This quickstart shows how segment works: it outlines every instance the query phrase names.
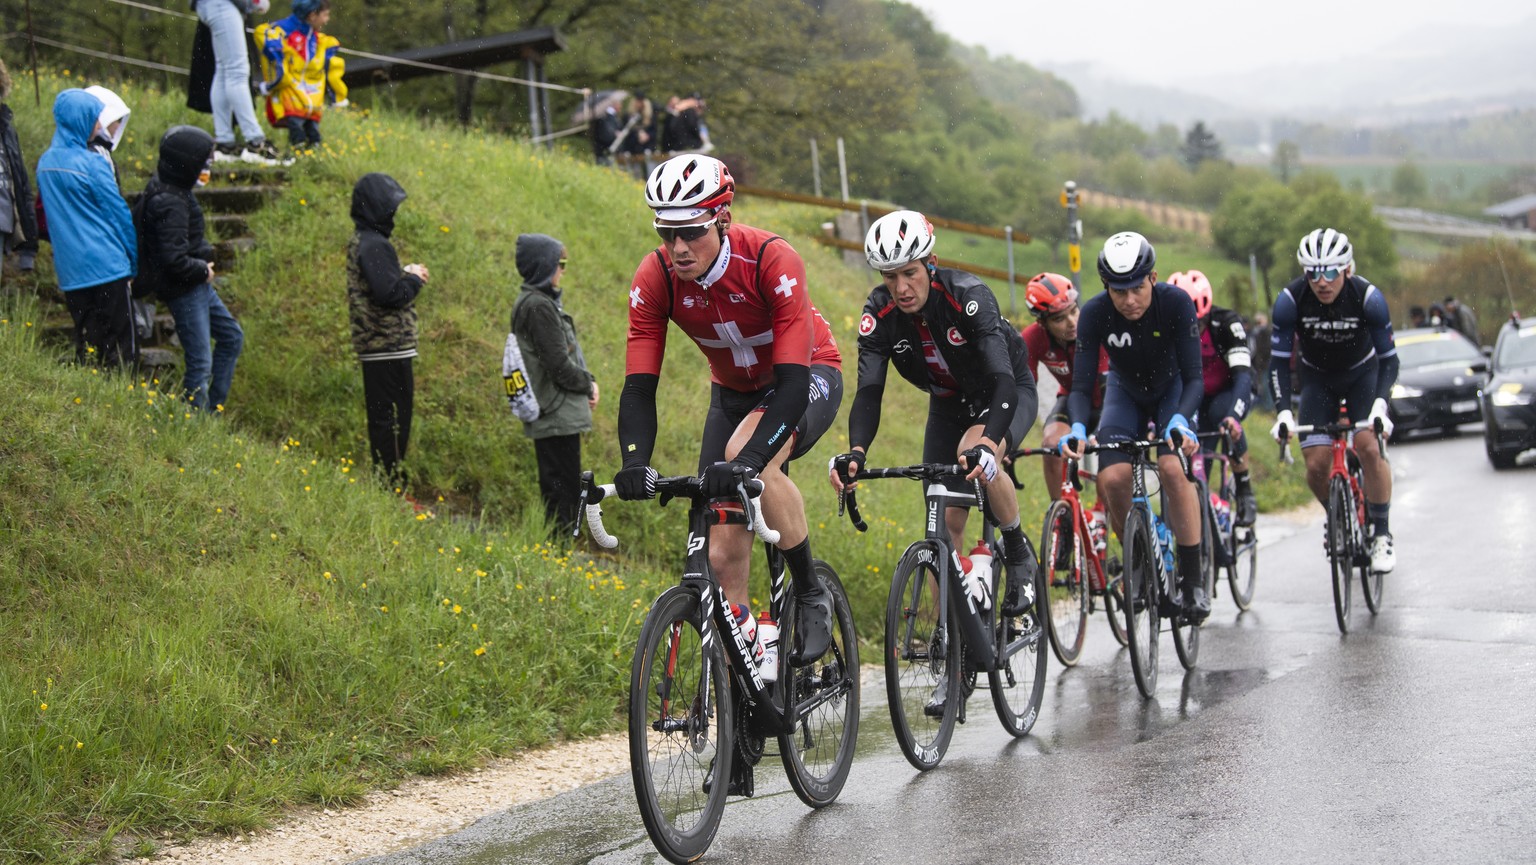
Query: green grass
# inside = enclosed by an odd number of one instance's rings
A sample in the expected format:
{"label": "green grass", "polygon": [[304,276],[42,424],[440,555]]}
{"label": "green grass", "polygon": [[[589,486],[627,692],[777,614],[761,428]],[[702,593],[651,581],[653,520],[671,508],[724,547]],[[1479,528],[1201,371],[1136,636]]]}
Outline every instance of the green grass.
{"label": "green grass", "polygon": [[[339,806],[412,773],[444,773],[551,740],[618,728],[635,634],[649,601],[677,578],[684,509],[619,503],[607,509],[610,527],[626,542],[616,558],[545,543],[531,447],[507,412],[498,381],[501,344],[518,284],[512,257],[516,233],[535,230],[561,237],[572,254],[565,295],[604,393],[584,458],[605,479],[616,469],[615,415],[622,378],[627,286],[636,263],[655,244],[635,180],[503,138],[396,117],[335,112],[323,123],[328,149],[292,167],[288,191],[250,221],[260,246],[240,262],[223,294],[248,331],[227,413],[216,419],[189,416],[152,382],[140,385],[56,362],[63,349],[39,334],[62,319],[45,255],[35,276],[6,283],[38,292],[8,296],[0,313],[0,356],[9,378],[0,398],[0,617],[0,862],[89,862],[151,851],[159,838],[252,830],[300,802]],[[392,172],[410,192],[395,235],[403,259],[428,262],[434,278],[419,300],[423,332],[410,469],[418,496],[443,502],[430,517],[380,488],[367,473],[360,375],[347,338],[343,257],[351,183],[367,170]],[[817,552],[844,576],[864,638],[878,640],[889,572],[900,550],[920,535],[921,495],[915,484],[873,485],[862,494],[869,534],[840,523],[820,466],[847,446],[841,420],[798,469]],[[851,391],[855,322],[872,279],[809,240],[823,213],[745,199],[736,210],[741,221],[783,231],[806,257],[814,297],[842,343]],[[692,469],[709,390],[701,355],[675,335],[662,382],[657,467],[672,474]],[[175,122],[201,122],[172,94],[119,85],[135,113],[118,162],[130,192],[141,188],[160,130]],[[926,400],[910,386],[892,383],[874,459],[885,465],[919,460]],[[27,154],[35,162],[52,128],[48,114],[14,100]],[[1300,482],[1257,463],[1264,505],[1289,505]],[[1037,471],[1025,471],[1021,510],[1032,535],[1046,503]],[[74,81],[49,75],[44,97]]]}

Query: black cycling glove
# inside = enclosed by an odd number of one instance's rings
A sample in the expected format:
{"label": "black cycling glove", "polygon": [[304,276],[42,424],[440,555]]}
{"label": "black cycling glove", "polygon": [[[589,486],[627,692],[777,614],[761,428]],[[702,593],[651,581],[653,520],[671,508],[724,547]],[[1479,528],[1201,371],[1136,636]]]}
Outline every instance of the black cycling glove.
{"label": "black cycling glove", "polygon": [[734,462],[717,462],[707,467],[702,475],[702,486],[705,496],[709,498],[723,498],[736,496],[738,484],[756,477],[755,470],[741,463]]}
{"label": "black cycling glove", "polygon": [[655,498],[659,473],[648,464],[623,468],[614,476],[614,483],[618,495],[621,500],[631,501]]}

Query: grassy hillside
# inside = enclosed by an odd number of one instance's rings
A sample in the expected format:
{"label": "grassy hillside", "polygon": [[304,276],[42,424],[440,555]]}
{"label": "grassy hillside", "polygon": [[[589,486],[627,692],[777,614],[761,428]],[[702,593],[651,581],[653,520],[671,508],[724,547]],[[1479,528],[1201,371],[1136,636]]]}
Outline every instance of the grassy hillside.
{"label": "grassy hillside", "polygon": [[[251,829],[296,802],[341,803],[409,773],[451,770],[553,738],[585,735],[617,726],[635,632],[649,600],[674,580],[683,509],[619,504],[608,509],[611,527],[627,543],[615,559],[544,543],[531,449],[500,396],[499,351],[517,288],[512,248],[518,232],[541,231],[562,238],[571,253],[566,298],[604,393],[585,460],[606,479],[618,465],[613,445],[629,276],[655,241],[635,180],[500,138],[398,118],[336,112],[325,119],[326,150],[293,166],[287,192],[250,221],[260,246],[241,260],[223,293],[248,332],[228,411],[220,418],[190,417],[158,388],[59,364],[38,331],[61,316],[45,255],[36,277],[6,283],[37,290],[7,296],[0,312],[0,358],[11,379],[0,395],[0,617],[0,861],[92,862],[120,849],[149,853],[153,837]],[[434,513],[417,513],[368,476],[360,376],[347,340],[343,262],[351,184],[367,170],[393,173],[410,193],[395,234],[403,259],[426,261],[435,277],[419,300],[423,333],[410,470],[420,499],[445,499]],[[799,470],[818,554],[839,569],[854,598],[861,634],[877,639],[889,571],[899,550],[921,532],[916,485],[889,484],[866,491],[867,537],[839,523],[820,466],[847,445],[841,420]],[[742,221],[784,231],[806,257],[815,298],[851,358],[857,314],[871,279],[805,239],[822,215],[745,199],[736,210]],[[691,470],[709,390],[700,354],[675,336],[663,379],[657,467],[672,474]],[[130,192],[142,186],[160,132],[171,123],[204,121],[181,110],[179,97],[122,84],[134,114],[119,162]],[[895,463],[918,459],[925,400],[911,387],[892,385],[875,460]],[[15,100],[27,154],[35,162],[52,127],[46,112]],[[1045,497],[1035,480],[1021,500],[1032,533]],[[56,75],[45,81],[44,104],[71,79]],[[1292,502],[1295,489],[1267,501]]]}

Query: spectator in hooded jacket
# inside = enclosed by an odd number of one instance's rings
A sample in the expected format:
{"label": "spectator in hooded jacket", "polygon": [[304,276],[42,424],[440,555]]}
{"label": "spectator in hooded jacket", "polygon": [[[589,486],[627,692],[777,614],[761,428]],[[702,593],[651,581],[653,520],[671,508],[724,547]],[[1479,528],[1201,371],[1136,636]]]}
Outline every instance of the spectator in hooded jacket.
{"label": "spectator in hooded jacket", "polygon": [[4,102],[11,88],[11,81],[3,61],[0,61],[0,259],[14,250],[18,253],[18,268],[23,271],[31,271],[38,248],[39,235],[33,194],[27,166],[14,124],[12,109]]}
{"label": "spectator in hooded jacket", "polygon": [[39,192],[48,201],[48,221],[56,274],[74,322],[77,360],[93,362],[109,369],[137,363],[137,348],[131,316],[130,281],[137,272],[137,240],[130,211],[118,188],[112,167],[91,148],[89,142],[102,130],[98,119],[104,106],[100,99],[84,90],[72,88],[59,93],[53,108],[56,127],[51,146],[40,158],[37,171]]}
{"label": "spectator in hooded jacket", "polygon": [[223,303],[214,286],[214,251],[206,238],[204,216],[192,190],[206,182],[214,159],[215,141],[204,129],[190,126],[174,126],[162,137],[157,171],[146,186],[140,202],[140,225],[144,238],[145,262],[135,294],[155,292],[170,310],[184,354],[183,393],[194,407],[207,411],[222,411],[227,399],[237,360],[243,349],[243,329]]}
{"label": "spectator in hooded jacket", "polygon": [[266,111],[269,122],[276,128],[287,128],[291,145],[295,150],[318,147],[322,140],[319,127],[328,86],[334,95],[336,107],[348,106],[348,90],[343,80],[344,61],[339,52],[339,40],[320,31],[329,23],[330,0],[293,0],[293,14],[277,21],[258,25],[254,37],[261,48],[261,67],[264,79],[259,88],[266,96]]}
{"label": "spectator in hooded jacket", "polygon": [[540,406],[539,418],[524,424],[524,431],[534,442],[540,488],[546,515],[558,535],[569,536],[577,524],[580,492],[581,450],[580,435],[592,429],[592,411],[599,398],[598,386],[587,368],[571,317],[563,308],[561,282],[569,262],[562,242],[544,234],[522,234],[516,241],[516,266],[524,281],[512,311],[512,329],[521,347],[531,386]]}
{"label": "spectator in hooded jacket", "polygon": [[404,493],[406,478],[400,464],[407,451],[413,412],[414,392],[413,360],[417,355],[417,313],[413,302],[430,277],[425,264],[400,265],[398,255],[391,242],[395,214],[407,196],[400,184],[386,173],[369,173],[360,178],[354,188],[350,213],[356,229],[347,249],[347,285],[352,343],[362,367],[370,450],[374,465],[397,492]]}

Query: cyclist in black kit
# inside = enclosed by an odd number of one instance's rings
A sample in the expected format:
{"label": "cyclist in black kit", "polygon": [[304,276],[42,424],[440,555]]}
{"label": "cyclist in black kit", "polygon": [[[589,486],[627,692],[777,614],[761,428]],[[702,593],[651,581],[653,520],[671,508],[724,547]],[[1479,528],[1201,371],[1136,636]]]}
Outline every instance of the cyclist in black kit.
{"label": "cyclist in black kit", "polygon": [[[828,468],[832,485],[839,491],[865,461],[865,455],[877,432],[888,365],[893,362],[901,376],[930,395],[923,461],[945,464],[957,458],[971,471],[966,480],[985,479],[989,506],[1001,527],[1008,589],[1001,607],[1004,616],[1021,616],[1033,606],[1035,557],[1021,528],[1017,497],[1008,476],[998,470],[998,457],[1019,444],[1039,412],[1035,383],[1027,367],[1025,347],[1018,331],[1002,316],[992,290],[971,273],[936,266],[932,227],[921,213],[897,210],[873,222],[864,247],[869,264],[881,273],[883,282],[871,290],[859,326],[858,388],[849,415],[850,452],[834,458]],[[946,522],[956,550],[962,550],[967,508],[946,508]]]}
{"label": "cyclist in black kit", "polygon": [[[1158,449],[1158,473],[1168,504],[1163,516],[1176,536],[1177,572],[1183,617],[1198,624],[1211,613],[1200,572],[1201,527],[1195,486],[1186,478],[1173,447],[1192,457],[1199,445],[1189,419],[1199,410],[1203,395],[1199,330],[1193,301],[1181,289],[1156,280],[1154,247],[1137,232],[1122,232],[1108,238],[1098,258],[1098,271],[1108,291],[1086,302],[1080,315],[1073,385],[1068,405],[1073,428],[1059,443],[1063,454],[1080,459],[1088,433],[1083,422],[1090,416],[1095,359],[1101,347],[1108,351],[1110,366],[1097,438],[1102,443],[1140,439],[1152,421],[1165,441]],[[1099,481],[1116,535],[1123,537],[1125,519],[1130,509],[1132,480],[1128,455],[1101,451]]]}
{"label": "cyclist in black kit", "polygon": [[1251,407],[1253,370],[1247,332],[1238,312],[1214,305],[1212,285],[1199,269],[1171,274],[1167,282],[1184,290],[1193,300],[1200,325],[1203,385],[1203,397],[1197,422],[1199,433],[1226,432],[1229,443],[1228,456],[1232,469],[1236,495],[1236,523],[1243,526],[1252,525],[1256,519],[1256,503],[1246,462],[1247,442],[1241,422]]}
{"label": "cyclist in black kit", "polygon": [[[1388,398],[1399,368],[1388,305],[1381,290],[1355,273],[1352,247],[1345,233],[1322,227],[1304,236],[1296,254],[1305,274],[1285,286],[1274,304],[1270,383],[1279,411],[1272,433],[1278,441],[1295,429],[1298,421],[1290,412],[1292,385],[1289,361],[1294,351],[1300,351],[1297,368],[1301,378],[1299,424],[1322,425],[1336,420],[1341,400],[1346,404],[1351,422],[1370,421],[1386,438],[1394,427],[1388,415]],[[1378,573],[1392,572],[1396,563],[1388,517],[1392,488],[1391,472],[1375,436],[1356,436],[1353,444],[1362,467],[1369,522],[1371,568]],[[1301,441],[1310,489],[1326,505],[1331,464],[1330,438],[1320,433],[1307,436]]]}

